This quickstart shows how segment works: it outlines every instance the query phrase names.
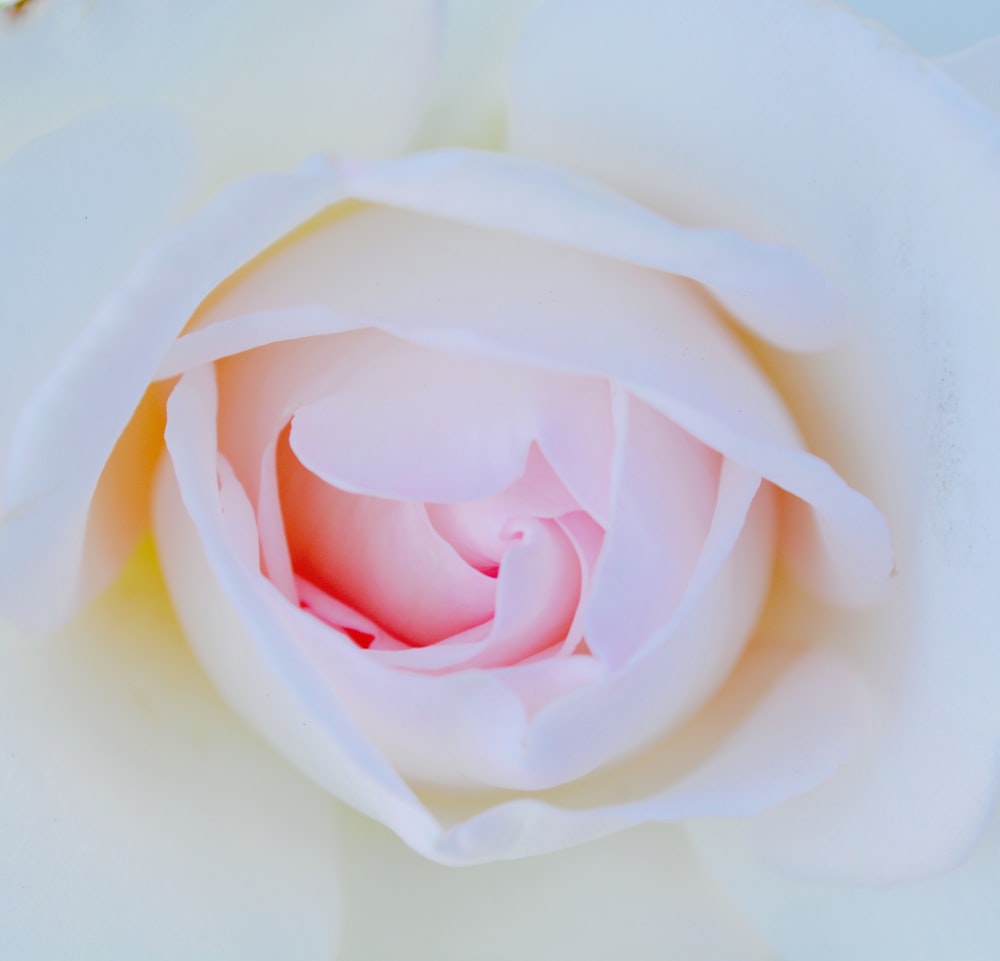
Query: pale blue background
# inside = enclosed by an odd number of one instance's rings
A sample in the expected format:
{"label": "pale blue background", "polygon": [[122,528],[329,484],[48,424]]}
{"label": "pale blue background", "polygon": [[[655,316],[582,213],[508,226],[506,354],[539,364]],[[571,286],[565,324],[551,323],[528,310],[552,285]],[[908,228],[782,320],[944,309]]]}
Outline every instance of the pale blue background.
{"label": "pale blue background", "polygon": [[991,36],[1000,35],[1000,0],[848,0],[848,5],[860,12],[884,23],[919,52],[931,56],[949,54]]}

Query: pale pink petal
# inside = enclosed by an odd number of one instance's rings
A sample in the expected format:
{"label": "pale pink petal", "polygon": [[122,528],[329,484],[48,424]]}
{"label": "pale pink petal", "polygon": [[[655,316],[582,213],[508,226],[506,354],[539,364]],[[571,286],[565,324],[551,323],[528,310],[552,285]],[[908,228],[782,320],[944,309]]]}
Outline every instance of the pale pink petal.
{"label": "pale pink petal", "polygon": [[593,686],[548,706],[532,722],[524,743],[524,764],[531,771],[549,772],[548,783],[577,777],[648,742],[681,724],[711,696],[733,668],[756,625],[769,586],[773,551],[774,506],[768,490],[758,491],[759,479],[728,461],[723,468],[715,513],[693,577],[676,612],[628,662]]}
{"label": "pale pink petal", "polygon": [[[444,831],[355,725],[402,754],[400,766],[430,767],[434,759],[419,754],[444,750],[449,764],[476,780],[488,766],[512,772],[526,719],[514,699],[504,700],[486,672],[465,672],[429,680],[379,668],[366,652],[285,600],[258,572],[253,512],[234,475],[214,454],[214,390],[209,370],[186,375],[171,396],[168,442],[173,468],[165,467],[157,493],[158,536],[167,576],[180,617],[208,671],[235,708],[317,781],[365,812],[383,821],[421,852],[445,863],[466,863],[538,853],[599,836],[648,819],[669,820],[707,814],[746,814],[807,789],[828,776],[854,746],[857,697],[851,675],[819,654],[807,659],[764,698],[730,741],[684,780],[643,800],[577,811],[528,798],[502,804]],[[787,730],[791,717],[796,719],[796,738],[789,750],[772,751],[776,730]],[[414,699],[419,686],[436,697]],[[220,588],[231,602],[222,604]]]}
{"label": "pale pink petal", "polygon": [[298,594],[283,510],[281,503],[277,465],[279,437],[275,437],[264,450],[259,473],[259,486],[256,510],[256,523],[258,527],[262,568],[271,582],[275,584],[286,598],[294,602],[298,600]]}
{"label": "pale pink petal", "polygon": [[[435,677],[401,672],[381,663],[383,651],[374,658],[312,618],[291,620],[278,644],[306,644],[305,655],[313,664],[312,670],[401,770],[426,780],[541,788],[577,777],[685,717],[714,688],[730,666],[758,612],[762,590],[767,587],[771,514],[763,511],[733,552],[732,539],[740,527],[724,512],[719,514],[716,537],[708,543],[699,578],[692,586],[692,596],[705,595],[667,627],[670,642],[655,645],[656,656],[635,661],[631,670],[582,700],[578,697],[540,714],[529,731],[522,707],[505,695],[506,687],[489,673],[473,672]],[[756,488],[756,480],[735,471],[729,473],[720,502],[730,512],[745,509]],[[715,645],[715,656],[707,657],[706,637]],[[733,555],[720,572],[716,567],[727,554]],[[629,712],[619,710],[622,702],[632,705]],[[426,652],[438,657],[440,645]],[[256,564],[256,553],[247,562]]]}
{"label": "pale pink petal", "polygon": [[[162,464],[154,500],[157,547],[178,616],[198,657],[230,705],[293,762],[335,795],[425,846],[437,831],[436,825],[395,772],[359,732],[356,721],[303,654],[294,614],[320,627],[320,622],[291,605],[259,572],[252,507],[232,472],[218,472],[214,423],[216,411],[215,386],[210,368],[188,374],[171,393],[166,443],[171,457]],[[327,634],[362,656],[349,640],[327,629]]]}
{"label": "pale pink petal", "polygon": [[566,489],[536,445],[531,445],[524,472],[517,481],[499,494],[479,500],[444,504],[426,504],[428,516],[436,531],[443,537],[471,564],[481,569],[496,568],[504,552],[510,545],[503,533],[504,526],[510,519],[519,517],[556,518],[563,514],[579,511],[579,505]]}
{"label": "pale pink petal", "polygon": [[589,596],[594,576],[605,539],[606,530],[588,514],[582,511],[575,511],[559,517],[558,522],[576,551],[581,573],[581,602],[576,611],[574,618],[561,649],[563,656],[577,651],[583,641],[584,623],[588,605],[584,602]]}
{"label": "pale pink petal", "polygon": [[575,549],[555,521],[527,519],[512,522],[507,531],[508,536],[518,538],[501,560],[497,581],[496,606],[492,633],[485,651],[471,663],[476,667],[491,667],[515,663],[554,645],[561,644],[567,636],[581,595],[581,573]]}
{"label": "pale pink petal", "polygon": [[[833,603],[865,606],[884,598],[894,563],[890,540],[881,514],[823,462],[801,450],[797,432],[773,389],[694,286],[646,269],[526,239],[373,208],[313,231],[290,249],[276,251],[253,274],[210,307],[203,321],[225,324],[224,336],[192,345],[188,358],[203,360],[226,343],[251,345],[279,338],[288,326],[290,308],[303,303],[326,304],[328,331],[352,329],[363,322],[425,345],[480,358],[613,378],[700,440],[804,500],[813,508],[794,545],[796,567],[811,587]],[[547,457],[584,508],[593,500],[578,479],[585,478],[584,458],[539,440]],[[323,312],[312,306],[291,312],[291,331],[300,323],[308,334],[322,326]]]}
{"label": "pale pink petal", "polygon": [[297,577],[295,581],[298,605],[346,635],[357,644],[370,650],[412,651],[413,647],[393,637],[379,625],[359,612],[355,607],[339,600],[303,578]]}
{"label": "pale pink petal", "polygon": [[596,683],[607,674],[606,668],[595,658],[588,654],[561,654],[557,656],[552,652],[546,652],[541,655],[523,662],[494,668],[492,674],[517,695],[530,718],[558,699]]}
{"label": "pale pink petal", "polygon": [[[611,520],[585,606],[583,627],[589,649],[611,668],[618,668],[660,632],[668,622],[688,588],[711,524],[719,491],[720,456],[645,404],[622,396],[617,434],[619,446]],[[733,520],[739,530],[745,518],[736,516]]]}
{"label": "pale pink petal", "polygon": [[508,487],[523,473],[531,444],[536,441],[568,485],[583,472],[600,476],[603,466],[599,446],[607,390],[599,381],[486,362],[422,348],[398,339],[385,337],[380,352],[355,365],[348,377],[326,396],[295,411],[289,443],[304,465],[330,485],[375,496],[449,502],[487,497]]}
{"label": "pale pink petal", "polygon": [[419,645],[430,644],[489,620],[493,614],[498,581],[468,565],[433,528],[422,503],[353,494],[330,486],[300,464],[296,456],[283,445],[279,451],[278,472],[285,526],[293,565],[297,574],[365,615],[397,638]]}
{"label": "pale pink petal", "polygon": [[219,388],[219,447],[232,463],[251,500],[259,503],[266,484],[275,483],[262,477],[266,452],[284,432],[296,410],[336,390],[352,373],[382,351],[387,338],[371,330],[358,330],[336,336],[316,337],[274,343],[262,350],[250,350],[226,357],[215,365]]}
{"label": "pale pink petal", "polygon": [[[685,778],[640,800],[577,809],[555,805],[539,799],[522,798],[497,805],[451,829],[438,842],[434,855],[446,863],[474,862],[491,857],[513,858],[543,853],[606,835],[638,823],[653,821],[668,822],[707,817],[744,817],[806,791],[830,778],[855,749],[867,723],[867,695],[857,676],[842,663],[822,653],[805,654],[777,680],[724,742]],[[773,745],[780,741],[782,749],[776,752]]]}
{"label": "pale pink petal", "polygon": [[497,571],[495,611],[489,620],[427,647],[402,650],[377,634],[370,648],[379,651],[379,662],[386,666],[432,673],[513,665],[533,657],[554,658],[561,647],[571,651],[580,641],[578,606],[583,589],[580,562],[575,544],[564,532],[561,524],[551,521],[528,519],[516,524]]}
{"label": "pale pink petal", "polygon": [[798,623],[803,636],[848,652],[875,687],[886,725],[839,789],[816,793],[809,817],[804,802],[787,831],[773,823],[783,862],[809,871],[847,877],[905,877],[951,865],[971,847],[997,804],[1000,704],[996,695],[1000,515],[992,479],[1000,475],[997,306],[1000,302],[1000,124],[955,84],[836,5],[772,0],[767,17],[739,0],[687,4],[680,18],[669,4],[547,3],[529,29],[512,76],[510,130],[513,149],[592,175],[685,222],[738,228],[752,237],[799,247],[849,291],[854,319],[854,336],[830,356],[775,365],[817,451],[832,453],[884,510],[893,528],[897,573],[894,595],[882,612],[843,618],[808,606]]}

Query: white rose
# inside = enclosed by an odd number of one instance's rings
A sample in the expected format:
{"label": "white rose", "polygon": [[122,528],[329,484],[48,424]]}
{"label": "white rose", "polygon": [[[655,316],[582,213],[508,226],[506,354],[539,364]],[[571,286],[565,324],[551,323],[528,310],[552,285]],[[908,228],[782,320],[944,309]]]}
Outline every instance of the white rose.
{"label": "white rose", "polygon": [[[185,161],[205,158],[200,191],[255,169],[283,168],[306,153],[390,154],[407,146],[435,71],[435,10],[418,6],[313,13],[314,28],[246,13],[246,38],[263,29],[292,77],[236,93],[217,80],[252,49],[235,42],[226,57],[176,69],[176,49],[160,37],[151,50],[169,53],[147,98],[165,102],[184,118],[150,109],[113,110],[68,124],[15,154],[4,172],[8,222],[16,225],[5,316],[13,317],[3,549],[6,607],[24,620],[55,621],[71,611],[114,572],[142,524],[161,430],[156,392],[148,394],[106,469],[87,521],[88,475],[100,469],[156,364],[161,377],[185,374],[172,392],[157,496],[159,546],[180,614],[205,664],[233,704],[315,780],[389,824],[422,853],[453,864],[558,849],[631,823],[755,814],[741,822],[688,822],[687,836],[662,826],[516,868],[491,866],[448,875],[404,858],[411,871],[433,871],[424,896],[462,903],[483,889],[461,876],[489,876],[504,886],[543,872],[566,898],[595,856],[607,890],[588,885],[608,928],[608,913],[637,903],[618,875],[636,871],[651,891],[669,882],[676,912],[650,933],[645,920],[615,915],[615,945],[631,938],[658,956],[916,957],[866,915],[874,900],[854,893],[854,917],[863,919],[860,948],[838,926],[838,937],[810,942],[810,932],[782,911],[797,898],[809,911],[804,873],[822,879],[901,881],[953,866],[974,845],[993,805],[997,717],[989,692],[990,549],[996,515],[982,486],[994,462],[982,403],[993,396],[991,322],[999,297],[986,254],[997,241],[997,127],[970,100],[842,11],[780,3],[753,12],[547,3],[523,30],[511,11],[463,11],[469,25],[504,28],[469,84],[446,79],[418,138],[492,146],[491,121],[506,119],[506,148],[555,168],[498,157],[443,153],[254,180],[214,201],[184,191]],[[248,361],[222,362],[220,533],[213,533],[214,470],[199,482],[211,441],[213,368],[205,364],[268,340],[273,311],[317,334],[315,311],[287,312],[317,278],[341,298],[334,320],[342,329],[360,323],[345,310],[425,346],[341,338],[330,358],[360,371],[365,413],[375,408],[367,370],[452,380],[500,428],[509,419],[512,374],[498,401],[490,399],[496,361],[610,378],[726,458],[718,483],[717,519],[752,470],[812,505],[823,535],[817,543],[801,535],[801,515],[784,510],[788,568],[830,601],[866,600],[889,568],[878,515],[820,463],[798,453],[780,411],[700,303],[672,293],[685,356],[709,358],[690,383],[680,367],[667,374],[656,341],[639,337],[644,273],[545,252],[569,247],[681,273],[702,282],[756,335],[748,343],[788,398],[810,444],[888,513],[900,567],[893,597],[872,613],[846,614],[816,604],[780,576],[748,653],[734,666],[768,568],[770,510],[762,500],[727,566],[743,607],[727,607],[724,628],[695,635],[697,658],[645,671],[659,689],[676,682],[665,712],[628,713],[641,691],[633,657],[643,643],[642,597],[623,594],[622,546],[641,549],[644,529],[604,515],[564,444],[539,440],[577,507],[607,529],[603,555],[589,583],[587,539],[575,541],[589,650],[609,662],[619,691],[551,724],[543,768],[506,762],[516,729],[487,685],[452,703],[467,712],[480,703],[470,729],[427,731],[434,701],[418,701],[407,724],[408,684],[372,684],[368,656],[308,653],[307,671],[294,679],[293,645],[328,641],[258,590],[247,594],[239,554],[248,547],[233,483],[246,483],[243,423],[267,423],[240,383],[278,383],[275,405],[297,390],[289,449],[350,491],[413,479],[408,433],[366,450],[346,436],[323,452],[316,434],[350,422],[309,385],[331,362],[314,349],[294,356],[293,381],[281,386],[288,351],[247,354]],[[186,674],[180,649],[135,655],[93,639],[164,607],[162,599],[128,604],[135,592],[156,595],[146,552],[122,583],[59,640],[12,645],[12,715],[44,718],[17,738],[13,811],[31,809],[11,879],[23,919],[14,953],[327,954],[335,925],[330,872],[337,865],[344,957],[378,955],[399,908],[366,930],[361,909],[398,883],[399,869],[374,870],[379,852],[394,850],[373,829],[344,814],[340,850],[329,851],[326,801],[260,750]],[[349,212],[324,233],[336,268],[302,273],[311,235],[214,295],[187,338],[170,348],[171,308],[182,322],[220,279],[332,200],[346,194],[388,205],[386,215]],[[53,894],[92,916],[94,876],[106,892],[159,871],[148,919],[84,926],[78,921],[44,934],[33,924],[33,903]],[[124,856],[89,867],[86,896],[54,869],[65,831],[117,836]],[[578,921],[555,921],[540,943],[527,923],[508,941],[519,954],[608,953]],[[198,855],[196,879],[234,918],[261,899],[253,925],[212,922],[177,891],[191,882],[162,820]],[[367,621],[343,621],[344,595],[329,619],[375,638],[390,660],[402,622],[373,606],[363,578],[346,598]],[[542,804],[408,792],[407,779],[570,791],[538,796]],[[6,35],[12,51],[47,41],[86,20],[24,10]],[[822,277],[847,297],[851,329],[834,350],[803,357],[765,346],[816,347],[837,315]],[[584,691],[605,683],[554,662],[560,681],[533,680],[517,694],[557,709],[565,680]],[[445,956],[458,942],[429,907],[418,927],[430,956]],[[81,105],[118,99],[127,67],[73,92]],[[463,266],[444,286],[433,258],[414,273],[412,235]],[[74,114],[20,109],[11,144]],[[616,467],[619,491],[649,475],[648,440]],[[512,268],[511,300],[478,279],[484,253]],[[696,851],[737,900],[751,926],[697,878]],[[184,822],[163,786],[197,778],[201,795]],[[649,544],[681,543],[647,497],[638,523],[656,532]],[[425,226],[426,216],[515,234],[481,249],[466,228]],[[460,955],[484,951],[491,921],[473,911]],[[257,504],[264,569],[280,588],[279,559],[267,545],[266,495]],[[986,956],[998,939],[975,923],[962,956]],[[506,117],[489,101],[491,69],[510,79]],[[686,510],[705,545],[734,536],[714,521],[699,528],[696,500]],[[629,766],[576,782],[627,748],[646,747]],[[648,747],[703,703],[728,672],[732,678],[686,729]],[[851,60],[851,75],[815,83],[815,63]],[[602,340],[614,317],[599,295],[629,306],[627,325]],[[129,737],[120,728],[135,697],[145,721]],[[161,711],[179,720],[166,738],[166,758],[148,757],[163,739]],[[433,432],[416,438],[465,475]],[[476,355],[459,369],[425,347]],[[601,616],[635,625],[625,638],[602,630]],[[372,254],[401,290],[380,290]],[[567,309],[593,337],[567,338]],[[441,598],[429,607],[428,639],[436,640]],[[476,35],[452,27],[468,62]],[[289,522],[290,539],[307,537],[311,517]],[[100,815],[62,812],[68,794]],[[956,625],[968,640],[960,651],[942,642]],[[336,68],[318,37],[340,37]],[[517,529],[537,545],[548,520]],[[498,306],[523,328],[485,321]],[[562,381],[531,388],[550,405]],[[370,103],[345,102],[344,87],[361,88]],[[284,102],[297,74],[309,95]],[[151,239],[184,221],[135,266]],[[472,523],[464,514],[438,516],[437,526]],[[743,235],[694,232],[662,218]],[[489,453],[478,474],[508,470]],[[316,136],[315,113],[340,107]],[[921,146],[922,166],[898,164]]]}

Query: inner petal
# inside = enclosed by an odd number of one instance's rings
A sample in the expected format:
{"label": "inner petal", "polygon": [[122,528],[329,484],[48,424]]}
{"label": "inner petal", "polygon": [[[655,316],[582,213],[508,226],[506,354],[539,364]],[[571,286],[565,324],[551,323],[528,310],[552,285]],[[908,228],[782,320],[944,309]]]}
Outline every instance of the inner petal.
{"label": "inner petal", "polygon": [[511,486],[491,497],[451,504],[427,504],[427,512],[433,526],[469,563],[481,570],[495,573],[502,557],[510,544],[509,537],[504,535],[504,528],[512,518],[531,517],[551,519],[580,509],[579,505],[563,484],[537,445],[532,444],[523,473]]}
{"label": "inner petal", "polygon": [[419,346],[381,334],[378,349],[330,393],[295,410],[289,444],[303,464],[334,487],[381,497],[440,502],[455,502],[487,497],[508,487],[523,474],[530,444],[537,442],[558,468],[568,461],[567,475],[578,473],[582,464],[591,476],[602,477],[593,465],[608,467],[610,458],[601,456],[611,439],[607,386],[600,379],[537,371],[521,366],[481,361]]}
{"label": "inner petal", "polygon": [[713,516],[719,486],[720,456],[641,401],[622,395],[619,407],[619,448],[612,520],[597,568],[583,623],[589,648],[607,664],[618,667],[663,627],[683,597],[702,550]]}
{"label": "inner petal", "polygon": [[397,637],[417,645],[430,644],[489,620],[493,612],[497,580],[469,566],[434,530],[421,503],[353,494],[333,487],[302,466],[284,438],[278,449],[277,466],[281,499],[292,562],[296,573],[337,599],[353,607]]}

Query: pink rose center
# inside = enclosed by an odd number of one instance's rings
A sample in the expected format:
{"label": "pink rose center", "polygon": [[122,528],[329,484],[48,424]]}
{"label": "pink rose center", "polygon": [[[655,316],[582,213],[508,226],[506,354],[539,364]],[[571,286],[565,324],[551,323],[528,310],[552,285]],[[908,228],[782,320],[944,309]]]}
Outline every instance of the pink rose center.
{"label": "pink rose center", "polygon": [[611,661],[627,658],[669,619],[694,571],[715,512],[721,458],[659,414],[631,400],[615,414],[615,388],[605,379],[486,362],[425,348],[373,330],[266,346],[219,362],[220,451],[255,505],[262,569],[287,598],[392,666],[432,673],[513,666],[534,660],[597,653]]}
{"label": "pink rose center", "polygon": [[279,446],[277,465],[282,509],[300,604],[365,647],[377,650],[401,650],[432,645],[475,645],[480,652],[474,659],[476,666],[512,664],[556,646],[575,649],[583,638],[571,628],[581,595],[583,571],[592,565],[605,533],[566,489],[537,446],[532,445],[522,477],[496,495],[456,504],[398,500],[352,493],[328,484],[303,466],[289,446],[286,431]]}

